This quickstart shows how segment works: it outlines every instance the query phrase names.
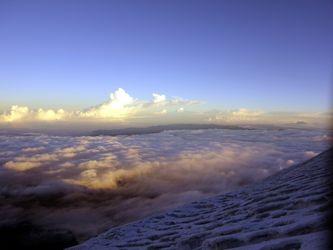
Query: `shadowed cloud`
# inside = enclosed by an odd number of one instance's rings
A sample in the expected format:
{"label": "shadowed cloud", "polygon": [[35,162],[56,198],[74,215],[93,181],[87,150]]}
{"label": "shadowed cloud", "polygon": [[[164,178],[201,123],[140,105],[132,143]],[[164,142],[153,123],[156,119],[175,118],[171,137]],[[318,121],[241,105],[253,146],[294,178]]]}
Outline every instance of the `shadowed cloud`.
{"label": "shadowed cloud", "polygon": [[183,130],[167,131],[157,134],[108,137],[110,136],[83,137],[38,135],[19,136],[1,135],[0,170],[0,194],[3,198],[0,207],[2,218],[0,222],[1,227],[21,223],[24,219],[37,226],[57,229],[61,228],[72,231],[79,240],[86,239],[112,226],[135,220],[202,197],[232,190],[238,187],[255,182],[282,169],[305,160],[326,149],[331,138],[326,130],[298,130],[294,129],[274,130],[230,130],[212,129],[210,130]]}

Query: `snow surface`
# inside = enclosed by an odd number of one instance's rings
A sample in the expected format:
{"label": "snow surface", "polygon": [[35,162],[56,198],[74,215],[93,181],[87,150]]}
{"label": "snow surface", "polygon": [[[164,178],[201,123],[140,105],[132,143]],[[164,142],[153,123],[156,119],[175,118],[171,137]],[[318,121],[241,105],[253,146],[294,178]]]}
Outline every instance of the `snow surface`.
{"label": "snow surface", "polygon": [[281,171],[259,183],[244,187],[238,190],[191,203],[169,212],[157,215],[125,225],[112,228],[100,235],[70,249],[74,250],[91,249],[236,249],[240,250],[251,249],[269,250],[314,249],[328,249],[328,229],[327,214],[332,193],[329,187],[332,182],[332,174],[328,167],[333,166],[331,157],[333,148],[306,162]]}

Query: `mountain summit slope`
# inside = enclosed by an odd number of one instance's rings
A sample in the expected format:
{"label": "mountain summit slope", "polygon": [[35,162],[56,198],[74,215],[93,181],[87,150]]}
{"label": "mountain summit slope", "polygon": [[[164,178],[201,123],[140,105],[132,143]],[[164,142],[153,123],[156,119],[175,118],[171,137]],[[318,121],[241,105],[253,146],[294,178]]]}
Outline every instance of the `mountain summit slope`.
{"label": "mountain summit slope", "polygon": [[290,167],[258,183],[234,191],[191,203],[172,211],[122,226],[113,228],[98,236],[70,249],[74,250],[91,249],[234,249],[243,250],[248,249],[273,250],[310,249],[328,249],[328,221],[327,215],[332,194],[330,187],[333,179],[331,169],[333,148],[301,164]]}

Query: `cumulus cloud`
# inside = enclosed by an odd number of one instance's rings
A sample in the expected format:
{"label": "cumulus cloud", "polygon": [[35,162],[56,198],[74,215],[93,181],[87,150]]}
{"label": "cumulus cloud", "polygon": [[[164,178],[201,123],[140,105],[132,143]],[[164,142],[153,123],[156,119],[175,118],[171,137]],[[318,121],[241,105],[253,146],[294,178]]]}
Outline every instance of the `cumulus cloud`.
{"label": "cumulus cloud", "polygon": [[110,94],[110,99],[106,102],[98,106],[89,109],[83,112],[78,113],[82,117],[105,118],[122,118],[128,115],[133,112],[134,112],[135,106],[131,105],[135,102],[135,99],[132,97],[121,88],[120,88],[114,92]]}
{"label": "cumulus cloud", "polygon": [[[57,128],[62,124],[62,128],[64,128],[72,126],[76,128],[97,129],[111,125],[122,126],[136,126],[144,124],[149,125],[165,123],[190,123],[188,122],[201,123],[209,122],[218,123],[234,123],[252,124],[256,123],[265,124],[287,124],[297,126],[315,126],[317,127],[330,126],[332,118],[332,112],[316,112],[312,113],[298,112],[269,112],[261,110],[252,110],[244,108],[229,110],[205,110],[203,105],[200,109],[196,109],[198,105],[205,104],[197,100],[189,100],[176,97],[170,98],[163,94],[153,92],[151,100],[140,100],[133,97],[122,88],[119,88],[110,94],[108,100],[98,105],[81,110],[49,109],[30,109],[29,107],[13,105],[9,110],[0,113],[0,127],[9,127],[14,123],[16,127],[35,128],[37,123],[40,128],[48,129]],[[159,117],[164,114],[168,114],[163,121]]]}
{"label": "cumulus cloud", "polygon": [[53,109],[45,109],[41,108],[34,110],[24,106],[12,106],[11,109],[0,114],[0,123],[13,123],[23,121],[27,123],[42,122],[59,122],[57,121],[68,122],[93,123],[93,122],[100,123],[101,121],[110,122],[117,122],[139,120],[145,121],[147,120],[153,122],[156,115],[157,122],[159,114],[164,114],[167,110],[176,113],[180,106],[190,106],[200,103],[195,100],[186,100],[179,98],[172,98],[168,99],[165,95],[154,93],[152,95],[152,100],[148,101],[135,99],[122,88],[118,88],[115,92],[110,94],[109,99],[99,105],[82,110],[70,111],[62,109],[55,110]]}
{"label": "cumulus cloud", "polygon": [[4,112],[1,116],[2,120],[6,122],[10,122],[19,121],[27,117],[28,117],[29,113],[29,109],[28,107],[22,106],[13,105],[8,112]]}
{"label": "cumulus cloud", "polygon": [[110,137],[106,136],[93,137],[85,136],[76,137],[68,136],[26,135],[0,135],[0,147],[3,151],[0,155],[0,196],[6,196],[6,204],[0,204],[0,213],[4,215],[0,221],[0,226],[18,223],[23,217],[35,224],[47,227],[65,228],[71,230],[79,240],[83,240],[110,227],[141,218],[202,197],[228,191],[256,181],[291,165],[299,163],[326,149],[329,145],[328,140],[314,140],[328,135],[327,131],[319,130],[297,130],[293,129],[275,130],[258,130],[211,130],[167,131],[158,134]]}
{"label": "cumulus cloud", "polygon": [[36,114],[36,119],[43,121],[47,121],[62,120],[66,117],[67,114],[66,113],[63,109],[60,109],[56,111],[51,109],[45,110],[39,108]]}
{"label": "cumulus cloud", "polygon": [[166,96],[164,95],[162,95],[154,93],[152,94],[153,96],[153,103],[161,103],[166,101]]}
{"label": "cumulus cloud", "polygon": [[30,110],[28,107],[24,106],[19,106],[15,105],[11,107],[9,111],[7,111],[0,115],[0,122],[7,122],[9,123],[27,121],[51,121],[62,120],[68,117],[69,115],[67,112],[62,109],[56,110],[49,109],[45,110],[41,108],[37,110]]}

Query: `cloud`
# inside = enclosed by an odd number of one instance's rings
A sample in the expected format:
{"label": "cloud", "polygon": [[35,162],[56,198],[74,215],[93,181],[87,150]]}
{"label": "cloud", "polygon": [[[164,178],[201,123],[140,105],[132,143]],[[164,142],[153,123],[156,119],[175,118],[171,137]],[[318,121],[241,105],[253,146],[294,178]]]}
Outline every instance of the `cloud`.
{"label": "cloud", "polygon": [[207,196],[229,191],[244,185],[252,183],[291,165],[299,163],[326,149],[330,145],[328,140],[314,140],[314,138],[325,138],[329,133],[322,130],[300,130],[290,129],[272,130],[209,130],[167,131],[158,134],[114,137],[102,136],[96,137],[82,136],[78,137],[41,135],[1,135],[0,146],[2,150],[0,157],[0,196],[6,197],[6,204],[0,204],[0,213],[4,215],[0,220],[0,226],[18,223],[22,217],[37,225],[42,225],[48,228],[65,228],[71,230],[79,240],[88,238],[110,227],[131,221]]}
{"label": "cloud", "polygon": [[56,111],[52,110],[53,109],[44,110],[40,108],[37,112],[36,114],[36,118],[37,120],[46,121],[50,121],[61,120],[65,119],[66,115],[67,115],[65,111],[62,109],[60,109]]}
{"label": "cloud", "polygon": [[15,157],[13,161],[9,161],[4,164],[5,168],[14,170],[19,171],[25,171],[34,168],[40,167],[44,163],[55,161],[58,159],[57,155],[46,153],[42,154],[38,154],[31,156],[21,156]]}
{"label": "cloud", "polygon": [[[321,113],[313,112],[315,113],[281,112],[270,112],[258,110],[251,110],[244,108],[239,108],[241,109],[227,110],[224,111],[216,110],[205,112],[206,116],[206,121],[218,123],[247,124],[265,124],[297,126],[305,126],[312,127],[310,126],[323,127],[329,127],[329,118]],[[300,118],[302,121],[300,124]]]}
{"label": "cloud", "polygon": [[6,162],[4,165],[5,168],[18,171],[23,171],[38,167],[42,165],[42,163],[41,162],[19,161],[8,161],[10,162]]}
{"label": "cloud", "polygon": [[264,112],[260,111],[253,111],[245,108],[241,108],[239,109],[221,112],[218,112],[212,116],[211,116],[207,119],[210,121],[221,122],[250,122],[257,121],[261,119]]}
{"label": "cloud", "polygon": [[66,118],[69,114],[65,111],[63,109],[55,110],[50,109],[46,110],[39,108],[41,109],[35,110],[31,110],[27,107],[25,106],[21,106],[15,105],[10,108],[10,110],[0,115],[0,121],[12,123],[12,122],[33,121],[49,121],[62,120]]}
{"label": "cloud", "polygon": [[288,167],[294,165],[295,163],[295,161],[293,160],[287,160],[286,164]]}
{"label": "cloud", "polygon": [[[49,109],[29,109],[28,107],[15,105],[8,110],[0,114],[0,127],[10,127],[13,123],[17,129],[19,127],[46,130],[58,130],[72,128],[76,131],[81,130],[89,130],[105,128],[112,126],[122,127],[163,124],[170,123],[205,123],[209,122],[227,124],[265,124],[303,126],[311,127],[312,126],[320,127],[331,126],[332,112],[271,112],[260,110],[252,110],[245,108],[226,110],[221,109],[217,110],[205,110],[204,105],[197,109],[197,105],[205,104],[201,101],[195,100],[189,100],[177,97],[168,98],[165,94],[153,93],[151,100],[140,100],[133,97],[122,88],[118,88],[115,92],[111,93],[106,101],[98,105],[81,110]],[[162,121],[159,117],[164,114],[167,114]]]}
{"label": "cloud", "polygon": [[89,109],[83,112],[78,113],[81,117],[104,118],[123,118],[130,114],[134,112],[135,108],[133,105],[135,101],[136,100],[132,97],[121,88],[120,88],[114,92],[110,94],[110,99],[106,102],[98,106]]}
{"label": "cloud", "polygon": [[166,101],[166,96],[164,95],[162,95],[154,93],[152,94],[153,96],[153,103],[161,103]]}
{"label": "cloud", "polygon": [[8,112],[4,112],[1,116],[2,120],[6,122],[10,122],[19,121],[27,117],[28,117],[29,113],[29,108],[24,106],[21,106],[13,105]]}
{"label": "cloud", "polygon": [[24,148],[23,147],[22,152],[35,152],[33,153],[42,151],[46,148],[43,146],[42,146],[40,147],[30,147]]}
{"label": "cloud", "polygon": [[264,113],[260,111],[253,111],[243,108],[241,108],[235,111],[232,111],[232,116],[241,117],[255,117],[259,116]]}
{"label": "cloud", "polygon": [[307,151],[304,153],[305,157],[310,158],[314,157],[319,154],[313,151]]}
{"label": "cloud", "polygon": [[123,88],[118,88],[115,92],[110,94],[109,99],[99,105],[88,108],[84,110],[68,111],[61,109],[56,110],[52,109],[46,109],[40,108],[36,110],[31,110],[27,107],[23,106],[12,106],[10,110],[0,114],[0,123],[6,123],[25,122],[24,124],[49,122],[48,125],[52,122],[82,123],[92,124],[90,123],[110,122],[147,121],[154,122],[158,121],[158,114],[165,114],[168,109],[170,114],[175,113],[179,110],[180,106],[189,106],[198,104],[199,102],[195,100],[186,100],[179,98],[175,98],[167,99],[166,95],[154,93],[152,95],[153,97],[151,101],[139,100],[131,96]]}

